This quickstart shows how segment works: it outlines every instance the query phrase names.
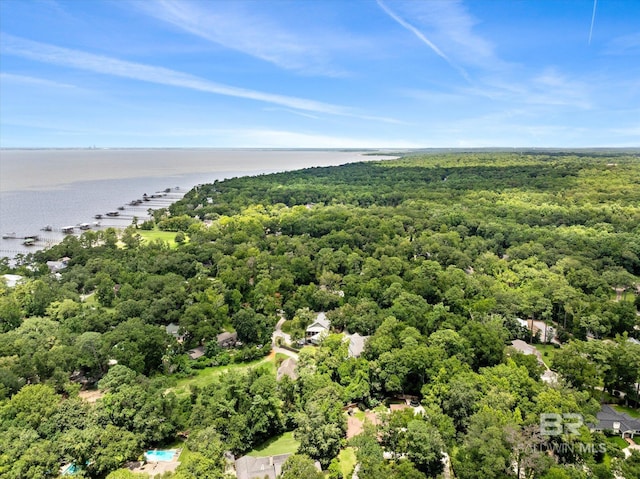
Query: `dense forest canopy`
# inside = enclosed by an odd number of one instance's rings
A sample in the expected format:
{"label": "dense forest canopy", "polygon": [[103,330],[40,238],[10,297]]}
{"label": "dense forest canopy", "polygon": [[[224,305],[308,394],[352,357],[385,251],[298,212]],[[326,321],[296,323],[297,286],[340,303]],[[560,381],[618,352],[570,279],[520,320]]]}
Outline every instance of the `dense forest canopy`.
{"label": "dense forest canopy", "polygon": [[[536,478],[639,477],[640,455],[634,452],[626,461],[617,444],[588,428],[605,399],[636,405],[640,362],[638,318],[640,274],[640,160],[634,154],[508,153],[475,152],[415,156],[219,181],[195,187],[170,208],[153,211],[153,219],[120,232],[111,229],[70,236],[51,248],[19,258],[13,268],[4,260],[1,271],[23,276],[16,286],[0,285],[0,478],[56,478],[63,463],[83,464],[79,477],[130,477],[127,470],[114,471],[146,450],[189,436],[183,447],[190,452],[170,478],[221,478],[225,473],[224,450],[240,455],[289,430],[300,444],[283,477],[297,477],[317,460],[333,479],[341,477],[337,456],[347,445],[356,451],[360,478],[425,478],[443,474],[442,452],[446,452],[457,478]],[[331,321],[331,335],[298,353],[297,379],[279,379],[262,359],[272,351],[272,332],[282,318],[295,347],[320,311]],[[407,394],[418,399],[425,413],[395,411],[347,442],[347,404],[373,410]],[[586,420],[578,435],[539,435],[541,413],[579,414]],[[553,336],[552,356],[542,358],[558,374],[557,381],[544,382],[539,361],[510,347],[512,339],[546,343]],[[231,368],[204,385],[189,381],[211,367],[256,361],[260,366]],[[350,356],[343,333],[369,337],[361,356]],[[143,241],[141,235],[150,228],[175,233],[175,242]],[[238,343],[231,349],[221,348],[216,339],[225,331],[237,333]],[[554,334],[535,335],[521,320],[545,323]],[[91,403],[79,396],[79,388],[98,387],[102,397]],[[64,259],[66,267],[53,275],[46,262]],[[187,352],[200,346],[205,355],[194,361]],[[169,324],[178,326],[178,336],[166,332]]]}

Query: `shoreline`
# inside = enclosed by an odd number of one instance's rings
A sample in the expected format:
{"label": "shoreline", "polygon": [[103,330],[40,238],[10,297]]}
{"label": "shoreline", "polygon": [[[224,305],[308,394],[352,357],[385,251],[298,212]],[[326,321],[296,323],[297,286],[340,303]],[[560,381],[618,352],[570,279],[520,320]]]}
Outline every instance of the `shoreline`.
{"label": "shoreline", "polygon": [[[101,226],[122,229],[129,225],[135,216],[142,220],[149,218],[147,208],[168,207],[197,185],[239,177],[259,175],[317,167],[326,167],[358,162],[383,161],[393,159],[379,150],[380,155],[372,155],[373,151],[360,149],[356,151],[334,150],[227,150],[197,149],[163,150],[48,150],[16,150],[10,155],[3,151],[0,196],[0,234],[14,233],[18,237],[40,236],[38,244],[31,246],[22,246],[22,241],[11,239],[0,239],[0,257],[14,258],[18,255],[45,249],[63,240],[62,228],[96,221],[95,214],[102,214]],[[154,193],[179,186],[181,195],[171,201],[158,201],[131,207],[127,205],[143,192]],[[117,209],[119,204],[126,207],[117,218],[105,216],[105,212]],[[52,231],[40,231],[47,225],[51,225]]]}
{"label": "shoreline", "polygon": [[[150,195],[144,193],[140,198],[141,203],[134,206],[130,204],[117,207],[110,211],[117,212],[117,215],[109,215],[109,212],[95,214],[102,217],[89,223],[80,222],[65,226],[57,225],[44,225],[37,234],[21,235],[11,232],[2,232],[2,249],[0,249],[0,258],[8,258],[10,262],[14,262],[20,254],[24,255],[38,251],[43,251],[62,242],[68,235],[79,237],[87,231],[100,231],[111,227],[121,232],[133,223],[134,219],[138,219],[142,222],[152,218],[149,211],[168,207],[172,204],[182,199],[188,191],[179,187],[175,187],[155,192]],[[33,244],[29,245],[23,244],[27,239],[37,237]],[[15,242],[16,249],[6,249],[5,244]],[[148,200],[141,199],[148,196]],[[16,235],[13,237],[6,237],[10,235]]]}

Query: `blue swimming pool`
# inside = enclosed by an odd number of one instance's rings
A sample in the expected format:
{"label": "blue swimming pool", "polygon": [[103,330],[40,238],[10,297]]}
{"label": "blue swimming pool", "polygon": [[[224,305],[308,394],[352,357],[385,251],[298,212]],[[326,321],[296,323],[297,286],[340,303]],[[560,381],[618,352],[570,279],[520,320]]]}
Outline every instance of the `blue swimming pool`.
{"label": "blue swimming pool", "polygon": [[79,467],[72,463],[65,465],[61,471],[61,475],[75,475],[78,471],[79,473]]}
{"label": "blue swimming pool", "polygon": [[172,449],[166,450],[149,450],[145,452],[145,459],[149,462],[172,461],[177,451],[178,450]]}

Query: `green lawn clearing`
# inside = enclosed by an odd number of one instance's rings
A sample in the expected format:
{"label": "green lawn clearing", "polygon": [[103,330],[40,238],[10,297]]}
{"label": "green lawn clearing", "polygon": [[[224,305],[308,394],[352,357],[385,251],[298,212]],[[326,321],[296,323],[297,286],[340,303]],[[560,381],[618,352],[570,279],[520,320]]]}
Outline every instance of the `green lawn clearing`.
{"label": "green lawn clearing", "polygon": [[186,441],[184,439],[176,437],[173,441],[164,444],[158,449],[181,449],[181,452],[178,460],[182,461],[186,459],[192,453],[188,449],[186,445]]}
{"label": "green lawn clearing", "polygon": [[235,364],[231,364],[224,366],[208,367],[197,371],[193,377],[186,378],[178,380],[176,386],[168,390],[179,396],[188,394],[190,386],[196,386],[200,388],[204,387],[214,382],[222,374],[229,371],[240,371],[259,366],[265,366],[271,369],[275,375],[276,368],[273,356],[267,356],[267,357],[246,363]]}
{"label": "green lawn clearing", "polygon": [[533,346],[541,353],[543,362],[547,365],[550,369],[552,366],[553,359],[557,350],[557,348],[550,344],[534,344]]}
{"label": "green lawn clearing", "polygon": [[341,450],[338,456],[341,471],[344,478],[350,478],[352,474],[356,464],[357,460],[354,448],[348,447],[342,450]]}
{"label": "green lawn clearing", "polygon": [[257,457],[262,457],[290,453],[294,453],[297,451],[300,444],[294,437],[292,432],[286,432],[281,435],[274,437],[250,451],[247,455]]}
{"label": "green lawn clearing", "polygon": [[366,416],[365,412],[358,409],[357,409],[355,413],[354,412],[354,417],[359,420],[363,422],[365,421],[366,417]]}
{"label": "green lawn clearing", "polygon": [[[139,229],[135,232],[140,235],[143,243],[147,242],[151,242],[156,240],[160,240],[169,244],[170,248],[176,248],[177,244],[175,241],[176,232],[162,231],[157,229],[151,230],[145,230]],[[188,242],[188,237],[186,237],[185,242]]]}
{"label": "green lawn clearing", "polygon": [[619,448],[623,449],[629,446],[629,445],[626,440],[619,436],[608,436],[610,437],[606,437],[606,442],[611,443],[617,445]]}

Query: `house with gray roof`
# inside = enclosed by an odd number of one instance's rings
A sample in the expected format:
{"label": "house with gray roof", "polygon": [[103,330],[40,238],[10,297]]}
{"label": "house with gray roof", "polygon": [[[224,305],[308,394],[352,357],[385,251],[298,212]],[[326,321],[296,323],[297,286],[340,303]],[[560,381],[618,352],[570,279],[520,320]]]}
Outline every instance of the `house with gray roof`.
{"label": "house with gray roof", "polygon": [[362,336],[357,333],[352,334],[346,334],[346,338],[347,338],[349,342],[348,351],[348,356],[357,358],[361,355],[364,350],[368,336]]}
{"label": "house with gray roof", "polygon": [[51,273],[57,273],[62,270],[66,268],[68,264],[69,258],[63,258],[57,261],[47,261],[46,263]]}
{"label": "house with gray roof", "polygon": [[631,417],[627,414],[618,412],[611,405],[602,405],[600,412],[597,413],[597,424],[592,426],[592,431],[612,431],[613,433],[622,437],[628,437],[633,438],[635,434],[640,434],[640,421]]}
{"label": "house with gray roof", "polygon": [[178,342],[182,343],[184,339],[184,335],[179,334],[179,325],[176,324],[172,322],[172,323],[168,324],[165,328],[166,333],[174,337]]}
{"label": "house with gray roof", "polygon": [[193,360],[195,360],[205,355],[205,347],[203,346],[199,346],[197,347],[192,349],[187,352],[188,356]]}
{"label": "house with gray roof", "polygon": [[219,347],[225,348],[229,348],[235,346],[238,340],[237,332],[224,332],[217,335],[217,342]]}
{"label": "house with gray roof", "polygon": [[263,457],[244,456],[235,461],[236,475],[237,479],[276,479],[282,473],[282,466],[287,459],[292,454],[282,454],[273,456]]}
{"label": "house with gray roof", "polygon": [[284,376],[288,376],[290,379],[295,380],[299,377],[296,372],[297,360],[292,357],[285,359],[277,370],[277,376],[276,378],[279,382]]}

